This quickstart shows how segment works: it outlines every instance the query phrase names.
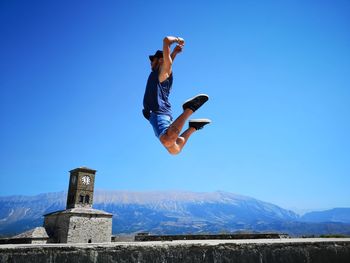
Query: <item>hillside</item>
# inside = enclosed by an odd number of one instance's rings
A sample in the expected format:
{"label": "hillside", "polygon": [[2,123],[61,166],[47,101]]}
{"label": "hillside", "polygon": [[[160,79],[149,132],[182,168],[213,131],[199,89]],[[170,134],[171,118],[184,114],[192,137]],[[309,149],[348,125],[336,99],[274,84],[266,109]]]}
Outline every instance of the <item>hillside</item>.
{"label": "hillside", "polygon": [[[240,231],[261,232],[271,231],[287,233],[293,235],[346,234],[350,234],[350,226],[347,222],[321,221],[305,216],[301,217],[295,213],[270,203],[264,202],[250,197],[224,192],[199,193],[189,192],[139,192],[117,191],[95,191],[94,208],[104,210],[113,214],[113,234],[129,234],[139,232],[149,232],[159,234],[213,233],[219,233]],[[36,196],[16,196],[0,197],[0,235],[12,235],[42,225],[44,214],[59,210],[65,209],[66,199],[66,192],[40,194]]]}

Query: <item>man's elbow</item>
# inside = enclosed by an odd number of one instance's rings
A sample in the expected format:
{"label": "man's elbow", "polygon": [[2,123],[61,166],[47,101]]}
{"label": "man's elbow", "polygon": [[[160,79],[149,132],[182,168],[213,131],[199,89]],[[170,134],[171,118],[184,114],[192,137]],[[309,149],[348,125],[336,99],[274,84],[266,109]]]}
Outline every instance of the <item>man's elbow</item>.
{"label": "man's elbow", "polygon": [[170,38],[171,37],[168,36],[164,37],[163,42],[164,44],[169,45],[171,44]]}

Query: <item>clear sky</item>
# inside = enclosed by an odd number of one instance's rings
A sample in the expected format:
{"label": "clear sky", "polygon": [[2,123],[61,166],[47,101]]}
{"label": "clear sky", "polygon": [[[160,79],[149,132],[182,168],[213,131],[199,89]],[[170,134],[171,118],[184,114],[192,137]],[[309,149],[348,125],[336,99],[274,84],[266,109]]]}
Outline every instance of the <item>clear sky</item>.
{"label": "clear sky", "polygon": [[[67,190],[69,170],[83,165],[98,170],[96,188],[133,191],[180,190],[203,192],[220,190],[246,195],[277,204],[285,208],[302,209],[350,207],[350,2],[346,0],[312,1],[297,0],[275,1],[91,1],[34,1],[0,0],[0,122],[0,195],[32,194]],[[167,35],[181,36],[186,40],[185,50],[174,62],[174,83],[170,99],[175,117],[180,114],[183,101],[199,93],[208,93],[211,99],[192,118],[212,118],[212,123],[193,136],[179,156],[170,156],[154,135],[151,127],[141,114],[143,94],[150,67],[148,56],[162,47],[162,39]]]}

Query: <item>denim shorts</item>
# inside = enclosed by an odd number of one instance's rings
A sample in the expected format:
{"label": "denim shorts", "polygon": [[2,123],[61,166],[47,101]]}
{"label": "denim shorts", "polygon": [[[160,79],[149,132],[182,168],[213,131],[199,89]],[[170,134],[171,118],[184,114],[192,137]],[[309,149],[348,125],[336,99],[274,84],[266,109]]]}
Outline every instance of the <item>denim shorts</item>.
{"label": "denim shorts", "polygon": [[171,124],[172,123],[172,119],[170,116],[162,114],[158,114],[151,112],[150,118],[149,120],[152,126],[156,137],[160,138],[161,136],[165,134],[168,128]]}

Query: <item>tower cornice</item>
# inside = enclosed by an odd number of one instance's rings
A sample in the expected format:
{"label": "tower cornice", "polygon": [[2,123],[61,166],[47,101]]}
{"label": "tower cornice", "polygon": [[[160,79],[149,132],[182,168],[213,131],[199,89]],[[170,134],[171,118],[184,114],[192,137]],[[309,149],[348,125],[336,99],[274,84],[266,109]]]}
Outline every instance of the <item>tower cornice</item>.
{"label": "tower cornice", "polygon": [[68,172],[71,172],[69,173],[78,172],[84,172],[91,173],[95,174],[97,170],[92,169],[87,167],[79,167],[74,169]]}

